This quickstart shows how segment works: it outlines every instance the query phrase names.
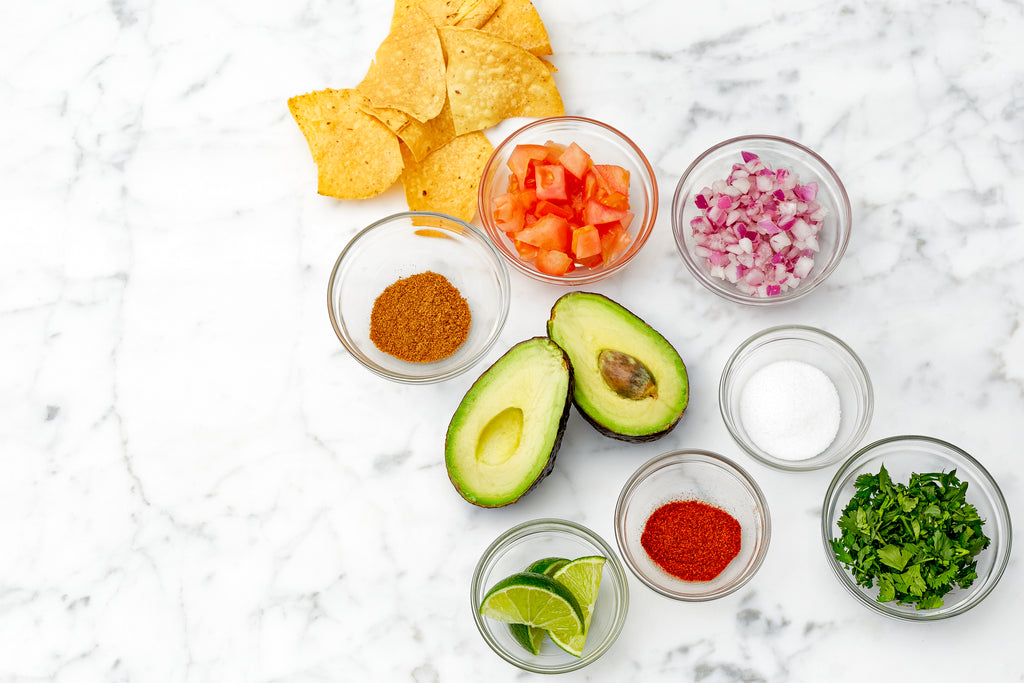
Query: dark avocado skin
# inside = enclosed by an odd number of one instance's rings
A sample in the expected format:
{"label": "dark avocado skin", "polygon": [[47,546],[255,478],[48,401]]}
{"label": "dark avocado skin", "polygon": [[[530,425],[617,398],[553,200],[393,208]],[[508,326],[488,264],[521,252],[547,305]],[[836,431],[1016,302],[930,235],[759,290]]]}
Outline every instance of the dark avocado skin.
{"label": "dark avocado skin", "polygon": [[[503,507],[514,503],[530,492],[553,471],[556,459],[567,424],[574,393],[574,376],[572,367],[568,357],[562,349],[558,347],[561,352],[562,360],[568,372],[568,388],[564,405],[558,423],[555,439],[545,467],[539,474],[530,486],[516,498],[500,505],[488,505],[472,500],[466,496],[459,484],[449,473],[449,479],[455,488],[463,498],[472,504],[484,508],[494,508]],[[467,392],[468,395],[483,376],[487,374],[501,359],[500,358],[480,375]],[[523,341],[511,347],[505,355],[518,346],[540,339],[552,341],[546,337],[534,337]]]}
{"label": "dark avocado skin", "polygon": [[683,413],[682,413],[669,425],[665,428],[657,432],[641,435],[625,435],[611,430],[599,423],[587,413],[577,404],[573,401],[578,413],[595,429],[603,435],[621,441],[631,443],[645,443],[655,441],[663,437],[672,431],[677,425]]}
{"label": "dark avocado skin", "polygon": [[[659,431],[640,435],[627,435],[612,430],[599,422],[582,408],[573,398],[573,402],[578,413],[596,430],[604,436],[628,443],[645,443],[658,440],[670,433],[678,424],[685,410],[675,417],[674,421]],[[559,298],[551,308],[547,325],[548,331],[550,336],[550,329],[557,305],[563,298],[574,295],[570,292]],[[620,306],[617,302],[601,294],[590,292],[585,293],[589,295],[602,298]],[[661,335],[647,323],[634,314],[646,327]],[[574,391],[569,394],[574,397]]]}

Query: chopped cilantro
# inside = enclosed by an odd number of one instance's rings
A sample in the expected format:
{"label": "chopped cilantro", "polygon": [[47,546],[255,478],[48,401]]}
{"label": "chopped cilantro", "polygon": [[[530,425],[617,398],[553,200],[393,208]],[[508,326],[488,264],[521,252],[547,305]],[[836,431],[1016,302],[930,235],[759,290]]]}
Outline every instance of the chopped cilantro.
{"label": "chopped cilantro", "polygon": [[837,522],[842,535],[830,541],[836,557],[852,574],[857,584],[869,588],[877,582],[879,589],[878,601],[915,605],[917,609],[931,609],[943,606],[942,597],[955,587],[968,588],[977,577],[975,556],[989,545],[990,539],[981,531],[984,523],[975,507],[966,501],[967,482],[961,482],[956,476],[956,471],[910,475],[909,484],[894,484],[883,464],[877,474],[862,474],[855,481],[856,490]]}

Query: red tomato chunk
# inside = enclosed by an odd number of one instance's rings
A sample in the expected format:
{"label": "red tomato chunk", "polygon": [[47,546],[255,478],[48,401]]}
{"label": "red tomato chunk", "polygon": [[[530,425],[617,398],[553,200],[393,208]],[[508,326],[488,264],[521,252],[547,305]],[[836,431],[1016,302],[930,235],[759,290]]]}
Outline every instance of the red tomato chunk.
{"label": "red tomato chunk", "polygon": [[578,267],[595,268],[609,264],[625,251],[631,242],[628,228],[633,218],[629,202],[629,172],[621,166],[594,164],[589,154],[575,143],[565,146],[550,142],[543,145],[517,145],[508,163],[511,173],[508,192],[494,198],[493,221],[512,240],[521,260],[534,263],[539,272],[556,276],[565,275]]}

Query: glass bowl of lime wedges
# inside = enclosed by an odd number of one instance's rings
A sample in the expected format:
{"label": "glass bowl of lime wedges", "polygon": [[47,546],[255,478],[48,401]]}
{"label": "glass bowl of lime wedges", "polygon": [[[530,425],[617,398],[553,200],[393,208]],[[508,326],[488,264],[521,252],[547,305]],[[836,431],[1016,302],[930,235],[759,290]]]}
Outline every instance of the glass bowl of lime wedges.
{"label": "glass bowl of lime wedges", "polygon": [[538,519],[515,526],[501,535],[485,550],[476,567],[471,584],[471,604],[474,620],[485,641],[501,658],[526,671],[550,674],[577,670],[600,658],[614,643],[623,627],[628,609],[629,597],[625,571],[610,545],[594,532],[574,522],[557,519]]}

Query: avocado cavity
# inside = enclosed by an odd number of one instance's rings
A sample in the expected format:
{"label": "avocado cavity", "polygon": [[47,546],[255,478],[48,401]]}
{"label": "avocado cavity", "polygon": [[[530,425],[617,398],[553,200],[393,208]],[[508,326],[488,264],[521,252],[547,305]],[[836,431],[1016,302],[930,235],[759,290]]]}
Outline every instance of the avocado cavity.
{"label": "avocado cavity", "polygon": [[503,410],[493,417],[485,426],[481,432],[476,449],[476,459],[486,465],[495,466],[505,463],[514,454],[520,443],[523,429],[523,411],[517,407],[510,407]]}

